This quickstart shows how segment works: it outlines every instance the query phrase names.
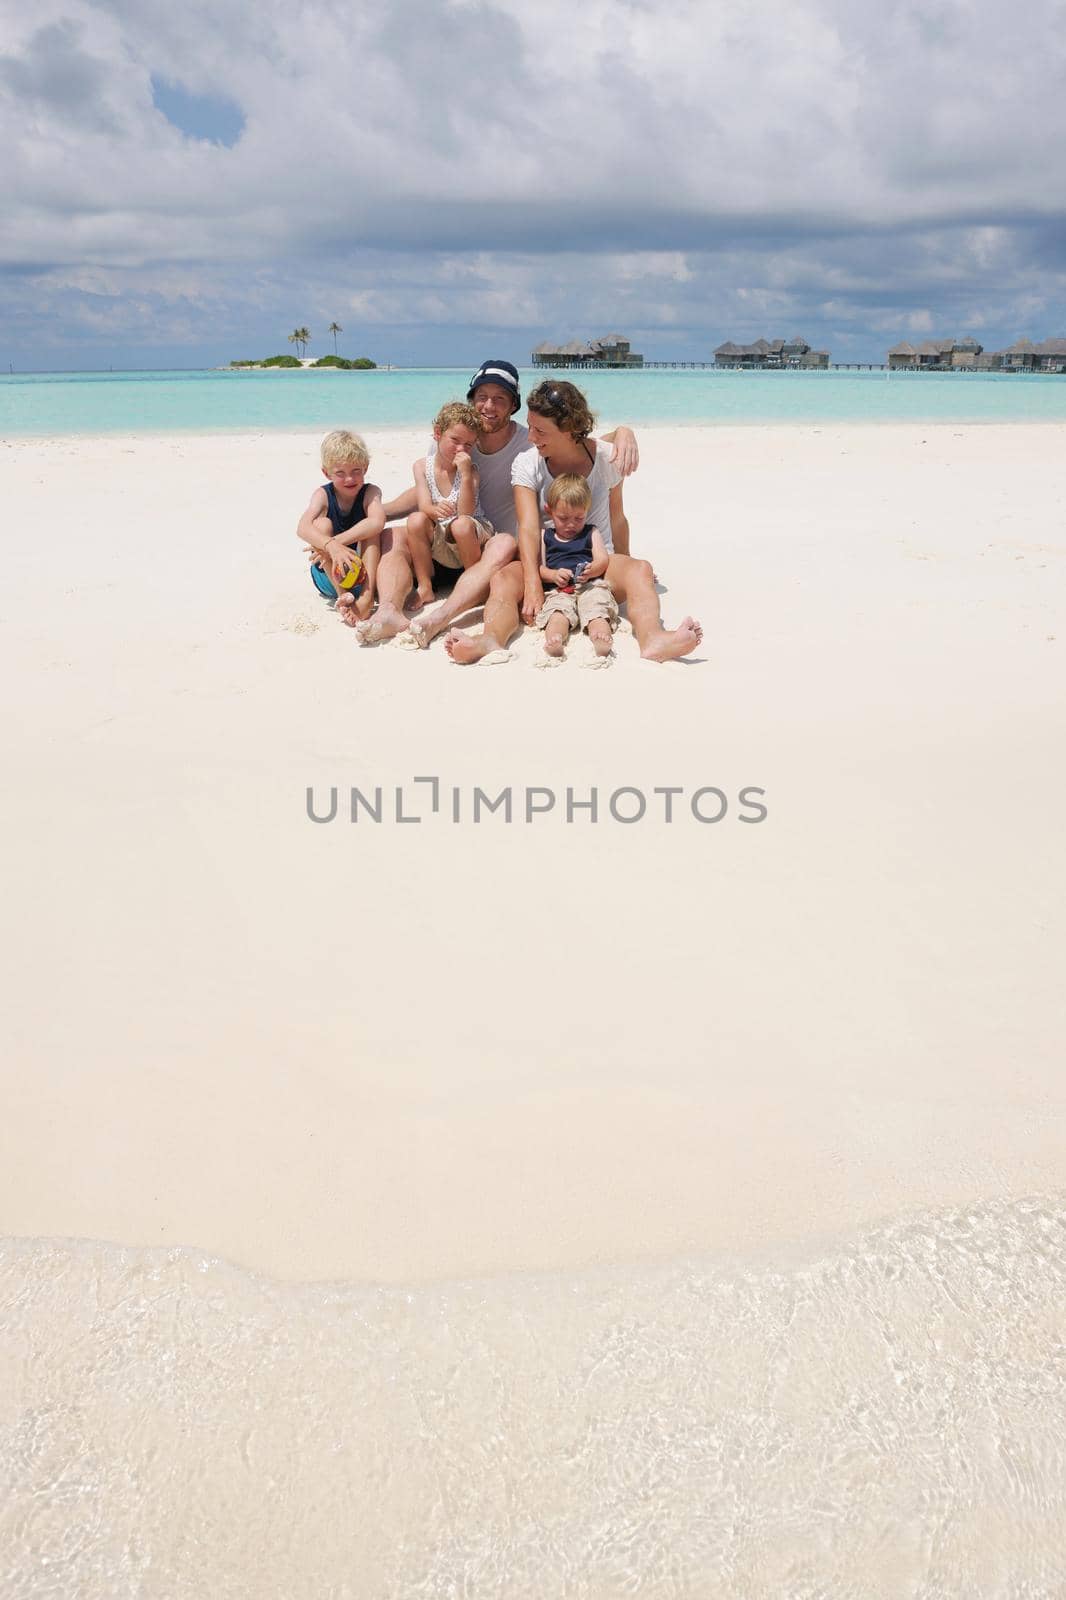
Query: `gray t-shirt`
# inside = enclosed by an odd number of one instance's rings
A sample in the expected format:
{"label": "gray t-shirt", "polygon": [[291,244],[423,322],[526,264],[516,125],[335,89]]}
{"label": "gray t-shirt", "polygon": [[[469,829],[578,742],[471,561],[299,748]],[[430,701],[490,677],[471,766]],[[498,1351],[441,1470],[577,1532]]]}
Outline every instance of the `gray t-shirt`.
{"label": "gray t-shirt", "polygon": [[[587,520],[599,528],[609,554],[613,552],[609,499],[611,489],[623,481],[622,472],[611,462],[612,446],[600,441],[590,439],[589,444],[595,446],[595,459],[586,475],[592,495],[592,501]],[[532,488],[537,492],[544,522],[547,511],[547,492],[552,480],[552,473],[535,447],[531,447],[515,457],[511,478],[512,484]]]}
{"label": "gray t-shirt", "polygon": [[514,435],[500,450],[486,454],[475,444],[472,455],[480,474],[480,502],[484,514],[496,532],[517,533],[517,525],[512,484],[512,466],[517,456],[528,449],[528,430],[524,425],[516,423]]}

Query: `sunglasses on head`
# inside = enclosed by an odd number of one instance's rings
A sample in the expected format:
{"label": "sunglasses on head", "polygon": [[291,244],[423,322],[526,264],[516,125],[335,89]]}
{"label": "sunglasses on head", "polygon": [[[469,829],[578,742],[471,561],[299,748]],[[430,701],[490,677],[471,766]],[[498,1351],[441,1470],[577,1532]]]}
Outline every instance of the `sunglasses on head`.
{"label": "sunglasses on head", "polygon": [[555,386],[545,386],[539,391],[537,396],[538,402],[545,403],[557,410],[563,411],[567,410],[567,400]]}

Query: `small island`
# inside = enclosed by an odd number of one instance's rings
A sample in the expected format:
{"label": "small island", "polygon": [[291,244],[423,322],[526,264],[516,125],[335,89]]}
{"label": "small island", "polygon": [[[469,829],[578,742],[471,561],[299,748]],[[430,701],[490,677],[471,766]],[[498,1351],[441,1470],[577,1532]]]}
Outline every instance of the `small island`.
{"label": "small island", "polygon": [[337,335],[344,331],[340,324],[335,321],[329,325],[328,332],[334,341],[334,353],[314,360],[307,359],[306,348],[313,338],[311,330],[305,325],[295,328],[288,336],[288,342],[295,345],[300,352],[299,356],[281,354],[256,360],[231,360],[230,369],[272,369],[295,370],[312,369],[353,370],[374,370],[377,364],[366,356],[353,359],[341,357],[337,352]]}
{"label": "small island", "polygon": [[230,369],[274,369],[297,370],[327,369],[338,370],[372,370],[378,365],[368,357],[349,359],[335,355],[328,355],[312,361],[287,354],[282,354],[256,360],[233,360],[229,363]]}

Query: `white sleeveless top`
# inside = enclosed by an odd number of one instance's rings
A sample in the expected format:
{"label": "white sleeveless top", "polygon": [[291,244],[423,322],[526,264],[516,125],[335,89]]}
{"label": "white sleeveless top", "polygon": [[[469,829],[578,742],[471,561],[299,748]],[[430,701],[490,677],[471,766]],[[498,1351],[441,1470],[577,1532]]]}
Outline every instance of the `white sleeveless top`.
{"label": "white sleeveless top", "polygon": [[[426,460],[426,480],[433,503],[448,506],[455,506],[461,482],[457,468],[451,490],[445,492],[438,483],[435,474],[434,459],[437,452],[435,439],[427,449]],[[480,476],[473,517],[479,521],[486,521],[480,498]],[[454,510],[453,515],[459,514]]]}

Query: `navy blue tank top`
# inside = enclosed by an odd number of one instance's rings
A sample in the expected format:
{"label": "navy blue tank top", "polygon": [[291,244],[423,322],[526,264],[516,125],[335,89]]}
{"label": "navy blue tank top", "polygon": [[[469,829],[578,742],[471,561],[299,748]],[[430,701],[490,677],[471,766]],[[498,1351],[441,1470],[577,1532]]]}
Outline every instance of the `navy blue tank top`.
{"label": "navy blue tank top", "polygon": [[328,514],[335,534],[345,533],[353,526],[364,518],[364,501],[367,485],[363,485],[358,492],[351,508],[347,513],[342,513],[339,507],[335,488],[331,481],[323,485],[326,494]]}
{"label": "navy blue tank top", "polygon": [[568,541],[561,541],[556,537],[554,524],[548,522],[543,529],[545,564],[550,570],[568,570],[572,572],[582,563],[589,564],[592,560],[592,533],[594,525],[586,523],[578,535]]}

